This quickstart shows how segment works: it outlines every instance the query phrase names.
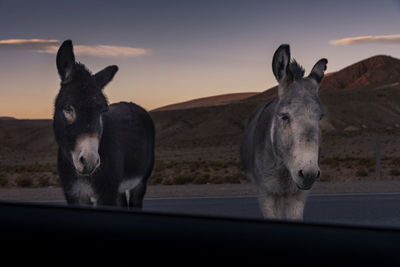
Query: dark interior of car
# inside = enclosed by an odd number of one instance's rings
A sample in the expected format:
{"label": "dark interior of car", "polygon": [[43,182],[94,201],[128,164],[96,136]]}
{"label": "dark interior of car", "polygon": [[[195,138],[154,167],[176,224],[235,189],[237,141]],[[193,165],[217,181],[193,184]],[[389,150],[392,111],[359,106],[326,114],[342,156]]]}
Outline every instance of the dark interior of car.
{"label": "dark interior of car", "polygon": [[283,221],[239,219],[235,218],[180,215],[134,211],[125,211],[120,209],[65,206],[44,204],[28,204],[2,201],[0,205],[1,220],[0,224],[2,245],[9,244],[2,254],[7,258],[13,252],[20,256],[12,257],[15,262],[44,263],[52,257],[51,263],[72,266],[82,266],[86,264],[110,264],[114,266],[131,266],[141,264],[152,265],[156,263],[179,265],[205,264],[209,265],[234,263],[246,266],[285,266],[289,264],[300,264],[321,266],[342,265],[347,266],[351,263],[358,266],[362,265],[392,263],[398,261],[398,249],[400,245],[400,232],[394,228],[389,229],[374,227],[358,227],[354,226],[300,223]]}

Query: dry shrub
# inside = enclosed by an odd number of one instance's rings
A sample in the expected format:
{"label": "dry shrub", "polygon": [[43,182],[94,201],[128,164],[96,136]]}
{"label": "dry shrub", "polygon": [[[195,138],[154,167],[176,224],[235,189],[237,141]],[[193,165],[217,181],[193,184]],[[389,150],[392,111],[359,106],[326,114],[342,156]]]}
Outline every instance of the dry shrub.
{"label": "dry shrub", "polygon": [[17,186],[22,187],[32,187],[33,185],[33,179],[27,176],[19,176],[16,178],[16,182]]}

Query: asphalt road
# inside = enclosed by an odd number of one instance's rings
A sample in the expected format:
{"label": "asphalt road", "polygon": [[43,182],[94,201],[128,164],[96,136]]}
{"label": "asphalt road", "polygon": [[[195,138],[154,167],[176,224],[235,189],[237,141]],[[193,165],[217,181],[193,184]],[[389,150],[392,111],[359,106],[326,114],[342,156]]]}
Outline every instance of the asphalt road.
{"label": "asphalt road", "polygon": [[[400,227],[400,193],[360,194],[355,194],[310,195],[307,200],[304,217],[305,222],[327,223],[375,226]],[[144,211],[166,212],[170,213],[221,216],[249,218],[263,218],[259,210],[257,198],[248,196],[250,197],[231,197],[183,198],[145,199],[144,204]]]}
{"label": "asphalt road", "polygon": [[[393,227],[400,228],[400,193],[345,193],[343,194],[312,194],[308,197],[305,209],[304,218],[304,222],[326,223],[330,224],[359,225],[385,227]],[[156,212],[180,214],[250,218],[261,219],[262,217],[258,204],[257,198],[253,195],[252,196],[198,197],[158,198],[145,198],[143,210],[150,212]],[[53,200],[28,201],[28,202],[45,203],[56,205],[65,205],[65,201],[57,198]]]}

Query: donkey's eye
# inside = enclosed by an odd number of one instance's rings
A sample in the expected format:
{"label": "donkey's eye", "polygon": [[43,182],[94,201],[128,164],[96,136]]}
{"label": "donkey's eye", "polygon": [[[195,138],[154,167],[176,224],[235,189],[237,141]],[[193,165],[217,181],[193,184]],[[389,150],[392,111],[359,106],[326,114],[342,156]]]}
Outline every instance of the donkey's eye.
{"label": "donkey's eye", "polygon": [[64,107],[63,111],[68,114],[72,115],[74,112],[74,108],[70,105],[68,105]]}
{"label": "donkey's eye", "polygon": [[280,116],[283,121],[288,122],[289,120],[289,116],[286,114],[281,114]]}
{"label": "donkey's eye", "polygon": [[70,124],[74,122],[76,118],[75,110],[73,106],[69,105],[68,105],[64,107],[63,110],[64,115],[68,123],[70,123]]}

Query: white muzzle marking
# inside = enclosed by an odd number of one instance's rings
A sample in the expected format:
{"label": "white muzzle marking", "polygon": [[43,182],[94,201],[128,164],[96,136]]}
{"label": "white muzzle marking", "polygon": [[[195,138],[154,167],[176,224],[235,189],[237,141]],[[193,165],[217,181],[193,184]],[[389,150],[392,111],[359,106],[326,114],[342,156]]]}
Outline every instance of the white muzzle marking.
{"label": "white muzzle marking", "polygon": [[99,167],[100,163],[100,157],[98,153],[99,143],[99,139],[98,134],[83,134],[78,137],[73,151],[71,152],[73,163],[77,172],[81,175],[90,175]]}

